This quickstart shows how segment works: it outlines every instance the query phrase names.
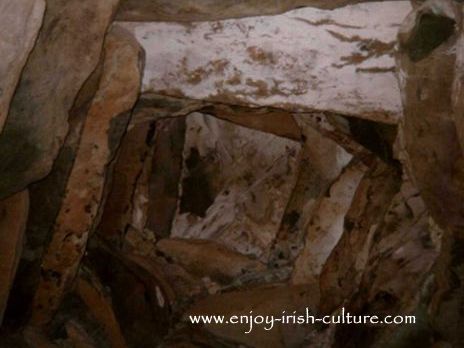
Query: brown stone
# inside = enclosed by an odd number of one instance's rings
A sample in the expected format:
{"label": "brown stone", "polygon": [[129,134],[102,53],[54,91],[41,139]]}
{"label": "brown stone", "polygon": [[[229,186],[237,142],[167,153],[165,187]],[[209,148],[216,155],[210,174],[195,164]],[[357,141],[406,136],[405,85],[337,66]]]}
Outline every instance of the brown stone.
{"label": "brown stone", "polygon": [[51,237],[54,224],[62,203],[70,173],[72,169],[78,148],[84,123],[88,110],[97,90],[100,81],[103,63],[101,59],[96,69],[85,83],[78,95],[71,111],[69,120],[70,130],[54,164],[51,173],[44,179],[29,186],[30,202],[30,212],[27,223],[26,238],[22,257],[15,281],[9,306],[10,319],[19,322],[23,322],[27,316],[40,276],[40,266],[45,249]]}
{"label": "brown stone", "polygon": [[129,255],[113,252],[107,248],[90,248],[88,261],[95,267],[96,273],[105,288],[111,291],[112,305],[123,334],[129,347],[139,347],[144,348],[157,347],[162,337],[167,333],[171,320],[173,294],[171,289],[164,279],[163,275],[158,266],[146,258],[136,255]]}
{"label": "brown stone", "polygon": [[360,283],[368,260],[369,252],[373,242],[373,235],[377,226],[383,218],[394,196],[399,191],[399,177],[397,171],[376,158],[359,184],[350,207],[344,219],[344,228],[342,236],[328,258],[322,269],[320,280],[321,297],[320,306],[322,313],[330,313],[340,306],[356,292]]}
{"label": "brown stone", "polygon": [[5,0],[0,5],[0,23],[2,35],[0,38],[0,52],[2,52],[2,58],[0,64],[0,134],[9,111],[9,105],[27,58],[34,44],[41,25],[45,8],[45,2],[42,0]]}
{"label": "brown stone", "polygon": [[81,87],[97,65],[104,36],[118,1],[112,0],[95,2],[91,0],[47,0],[47,9],[42,27],[35,46],[29,57],[17,89],[11,103],[9,115],[0,138],[0,198],[21,190],[27,185],[44,177],[49,173],[68,130],[68,113]]}
{"label": "brown stone", "polygon": [[[456,60],[456,43],[459,35],[456,28],[460,20],[460,9],[451,1],[431,1],[425,3],[410,14],[402,25],[399,36],[400,48],[397,57],[400,85],[402,90],[404,105],[404,119],[401,125],[403,144],[408,156],[409,170],[434,219],[442,226],[457,228],[464,226],[464,159],[454,120],[451,100]],[[425,39],[430,29],[438,33],[429,40]]]}
{"label": "brown stone", "polygon": [[[337,327],[338,344],[349,347],[362,345],[399,346],[429,346],[433,338],[433,333],[428,323],[426,305],[429,300],[430,287],[433,268],[441,251],[443,231],[438,228],[430,218],[424,203],[417,190],[405,177],[401,189],[394,197],[382,221],[374,233],[372,245],[359,289],[353,298],[346,304],[352,314],[385,316],[390,315],[416,315],[416,321],[415,325],[370,327],[366,326],[360,327],[358,335],[352,335],[353,328],[349,325]],[[458,323],[449,322],[450,327]]]}
{"label": "brown stone", "polygon": [[320,278],[324,266],[331,253],[338,243],[344,232],[344,221],[351,205],[361,180],[365,174],[367,169],[365,165],[355,158],[351,163],[346,166],[338,178],[333,182],[325,196],[318,200],[310,221],[307,227],[304,248],[297,258],[292,276],[292,283],[297,284],[306,284],[318,290]]}
{"label": "brown stone", "polygon": [[316,212],[319,200],[323,197],[333,182],[341,173],[352,157],[343,148],[330,138],[324,136],[306,122],[301,122],[302,117],[297,117],[297,121],[304,139],[301,160],[299,167],[298,179],[290,200],[287,205],[278,234],[274,242],[270,262],[275,266],[290,265],[293,269],[293,263],[302,250],[307,229],[311,219]]}
{"label": "brown stone", "polygon": [[133,196],[137,181],[143,170],[149,151],[149,145],[151,141],[149,132],[151,124],[147,122],[133,125],[132,120],[129,128],[122,141],[118,156],[114,168],[113,177],[109,195],[105,205],[101,221],[98,232],[102,237],[116,246],[121,247],[123,242],[125,232],[129,227],[132,221],[133,203]]}
{"label": "brown stone", "polygon": [[270,108],[251,108],[221,104],[211,104],[213,105],[204,107],[201,111],[207,114],[213,115],[219,118],[248,128],[257,130],[298,141],[303,137],[297,123],[289,112],[279,110]]}
{"label": "brown stone", "polygon": [[103,327],[108,340],[111,344],[111,348],[126,348],[127,346],[114,312],[111,301],[111,297],[106,293],[98,278],[91,271],[82,271],[77,281],[76,290],[77,293],[86,305],[92,314]]}
{"label": "brown stone", "polygon": [[433,297],[426,302],[435,334],[453,346],[463,345],[464,339],[461,329],[464,321],[460,308],[464,300],[463,281],[463,257],[459,251],[464,243],[462,229],[464,225],[464,159],[462,143],[462,102],[460,98],[461,70],[462,9],[458,3],[450,0],[441,1],[431,0],[422,3],[408,16],[400,28],[399,39],[399,49],[397,56],[398,73],[404,109],[404,119],[400,128],[399,149],[405,165],[420,193],[433,219],[444,231],[441,254],[433,270]]}
{"label": "brown stone", "polygon": [[155,125],[154,146],[149,182],[147,221],[146,228],[154,233],[157,237],[168,237],[170,233],[173,220],[177,209],[179,193],[179,183],[182,171],[182,160],[186,131],[185,116],[173,119],[162,119],[157,121]]}
{"label": "brown stone", "polygon": [[104,198],[103,194],[108,173],[107,169],[114,157],[123,133],[127,125],[129,113],[137,98],[140,86],[142,63],[142,53],[140,47],[126,31],[116,26],[108,34],[105,43],[105,59],[99,88],[88,111],[75,161],[68,180],[65,196],[55,224],[52,239],[42,263],[41,278],[34,302],[31,323],[40,325],[48,323],[74,278],[81,259],[85,251],[88,237],[95,227],[98,211]]}
{"label": "brown stone", "polygon": [[294,0],[277,2],[270,0],[253,0],[238,2],[231,0],[226,0],[222,1],[216,0],[203,0],[197,1],[187,0],[183,0],[173,3],[166,0],[149,1],[147,0],[123,0],[117,16],[117,20],[134,21],[177,21],[181,22],[202,21],[212,21],[222,19],[255,16],[272,15],[282,13],[293,9],[307,6],[325,9],[331,9],[357,3],[365,2],[370,0]]}

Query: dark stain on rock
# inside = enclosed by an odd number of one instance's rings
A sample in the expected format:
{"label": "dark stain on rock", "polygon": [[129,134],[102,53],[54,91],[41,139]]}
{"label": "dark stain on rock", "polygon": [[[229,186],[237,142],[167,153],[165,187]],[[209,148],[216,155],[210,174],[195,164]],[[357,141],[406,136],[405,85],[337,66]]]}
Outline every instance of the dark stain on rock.
{"label": "dark stain on rock", "polygon": [[420,17],[408,41],[404,45],[409,57],[413,62],[417,62],[427,57],[432,51],[438,47],[452,36],[455,30],[455,21],[449,17],[425,13]]}
{"label": "dark stain on rock", "polygon": [[197,149],[192,147],[188,158],[186,159],[185,164],[188,170],[189,175],[183,179],[182,186],[183,187],[182,196],[180,199],[180,213],[190,213],[200,217],[205,217],[207,209],[213,204],[215,196],[209,178],[204,160],[200,155]]}
{"label": "dark stain on rock", "polygon": [[131,115],[131,111],[125,112],[111,119],[110,124],[110,128],[108,132],[108,144],[111,158],[116,151],[120,144],[121,139],[126,131]]}

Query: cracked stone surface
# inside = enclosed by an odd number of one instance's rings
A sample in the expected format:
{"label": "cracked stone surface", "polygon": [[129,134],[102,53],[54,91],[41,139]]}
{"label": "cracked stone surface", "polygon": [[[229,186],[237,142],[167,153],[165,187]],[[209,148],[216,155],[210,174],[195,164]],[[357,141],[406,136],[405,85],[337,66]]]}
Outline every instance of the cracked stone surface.
{"label": "cracked stone surface", "polygon": [[326,110],[389,123],[396,123],[402,114],[400,96],[395,74],[395,65],[393,53],[398,27],[411,8],[409,2],[388,2],[354,5],[331,11],[312,9],[299,9],[282,15],[190,24],[160,23],[123,23],[133,32],[147,52],[147,60],[144,78],[143,90],[169,95],[246,105],[262,106],[269,105],[291,110]]}

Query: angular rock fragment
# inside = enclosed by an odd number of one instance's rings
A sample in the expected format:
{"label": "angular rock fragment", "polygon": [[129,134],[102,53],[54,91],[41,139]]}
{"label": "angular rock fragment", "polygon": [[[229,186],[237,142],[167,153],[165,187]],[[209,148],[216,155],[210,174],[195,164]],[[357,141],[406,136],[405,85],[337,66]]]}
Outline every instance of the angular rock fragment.
{"label": "angular rock fragment", "polygon": [[0,134],[9,111],[9,105],[27,58],[35,42],[39,30],[41,26],[46,3],[42,0],[5,0],[0,3],[0,30],[3,34],[0,38],[0,52],[2,52],[2,58],[0,62]]}
{"label": "angular rock fragment", "polygon": [[366,166],[358,160],[354,159],[333,183],[324,197],[317,201],[311,220],[307,226],[306,237],[304,248],[297,258],[292,276],[292,283],[297,284],[305,284],[319,290],[319,282],[323,268],[329,257],[344,233],[344,222],[360,182],[367,170]]}
{"label": "angular rock fragment", "polygon": [[40,282],[34,301],[31,323],[35,325],[46,324],[56,310],[74,278],[81,259],[85,250],[89,234],[95,229],[100,205],[104,200],[103,194],[108,172],[108,166],[112,161],[128,122],[130,113],[138,95],[142,70],[142,51],[130,34],[120,27],[114,26],[105,39],[105,60],[103,66],[103,71],[98,90],[89,109],[83,128],[82,135],[74,164],[66,186],[66,192],[53,231],[53,236],[42,264]]}
{"label": "angular rock fragment", "polygon": [[291,113],[277,109],[267,108],[249,108],[232,105],[218,104],[210,104],[201,109],[202,112],[212,115],[216,117],[248,128],[253,129],[298,141],[300,141],[302,137],[302,133],[297,123],[291,114]]}
{"label": "angular rock fragment", "polygon": [[134,109],[134,114],[133,123],[139,123],[152,122],[164,118],[185,116],[193,112],[198,111],[210,103],[200,100],[173,97],[151,93],[143,93],[140,97]]}
{"label": "angular rock fragment", "polygon": [[28,217],[29,203],[29,196],[28,191],[23,191],[12,196],[0,202],[0,325],[2,324],[4,312],[8,301],[10,291],[20,259],[23,246],[26,223]]}
{"label": "angular rock fragment", "polygon": [[369,164],[373,155],[370,151],[360,144],[353,138],[345,118],[341,117],[337,114],[322,112],[315,112],[311,113],[301,113],[293,114],[293,116],[302,130],[313,129],[318,131],[323,136],[332,140],[343,148],[348,153],[358,158],[367,164]]}
{"label": "angular rock fragment", "polygon": [[187,129],[183,157],[183,168],[179,202],[171,233],[172,237],[214,240],[246,255],[252,255],[264,261],[267,259],[272,242],[278,230],[286,205],[296,181],[300,144],[290,140],[265,133],[250,130],[204,114],[194,113],[187,118]]}
{"label": "angular rock fragment", "polygon": [[147,52],[147,63],[144,78],[143,91],[165,95],[249,106],[273,106],[292,111],[331,111],[387,123],[396,123],[402,114],[400,95],[395,75],[393,52],[396,41],[397,27],[411,9],[409,2],[401,1],[392,6],[392,2],[383,2],[355,5],[330,11],[311,9],[300,9],[282,15],[190,24],[158,23],[123,23],[126,27],[131,29]]}
{"label": "angular rock fragment", "polygon": [[104,36],[118,1],[112,0],[95,2],[91,0],[47,0],[47,9],[43,26],[23,72],[17,89],[10,106],[9,116],[0,137],[0,198],[22,190],[25,186],[46,176],[49,172],[68,131],[68,112],[71,108],[75,98],[83,84],[95,68],[99,59]]}
{"label": "angular rock fragment", "polygon": [[340,306],[356,292],[361,281],[364,270],[367,264],[370,249],[373,243],[373,237],[378,225],[382,220],[394,196],[399,190],[399,184],[400,178],[396,169],[389,166],[378,159],[374,159],[372,165],[362,179],[358,186],[350,207],[343,221],[344,227],[343,234],[323,266],[320,281],[321,298],[320,305],[321,313],[330,313]]}
{"label": "angular rock fragment", "polygon": [[185,98],[179,98],[154,94],[155,93],[144,93],[139,100],[136,106],[135,111],[134,123],[154,121],[165,118],[185,116],[193,112],[202,112],[239,125],[299,141],[302,135],[300,130],[296,122],[293,118],[290,112],[282,110],[264,107],[247,107],[210,102]]}

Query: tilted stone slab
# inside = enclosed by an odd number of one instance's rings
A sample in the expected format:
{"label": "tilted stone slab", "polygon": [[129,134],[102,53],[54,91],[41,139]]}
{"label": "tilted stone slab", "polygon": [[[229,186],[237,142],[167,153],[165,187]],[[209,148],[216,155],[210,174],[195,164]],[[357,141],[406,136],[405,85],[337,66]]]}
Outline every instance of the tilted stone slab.
{"label": "tilted stone slab", "polygon": [[68,114],[81,87],[97,65],[100,55],[104,36],[118,1],[108,0],[95,2],[91,0],[48,0],[43,24],[35,46],[30,55],[10,106],[10,112],[0,137],[0,197],[5,197],[21,190],[29,184],[42,178],[48,174],[68,131]]}
{"label": "tilted stone slab", "polygon": [[3,33],[0,37],[0,50],[1,54],[0,67],[0,134],[4,123],[8,114],[10,101],[16,88],[21,73],[27,58],[34,44],[41,25],[45,8],[45,2],[42,0],[5,0],[0,3],[0,31]]}
{"label": "tilted stone slab", "polygon": [[104,202],[104,190],[109,172],[108,168],[113,159],[129,120],[129,114],[138,96],[141,79],[143,54],[140,47],[130,34],[122,28],[114,26],[105,39],[105,60],[103,64],[103,71],[98,90],[90,106],[83,128],[82,135],[74,164],[69,177],[64,198],[54,226],[53,236],[42,263],[41,278],[34,300],[31,323],[35,325],[46,324],[51,318],[62,300],[64,293],[68,291],[75,276],[81,259],[85,251],[88,238],[98,222],[100,205]]}

